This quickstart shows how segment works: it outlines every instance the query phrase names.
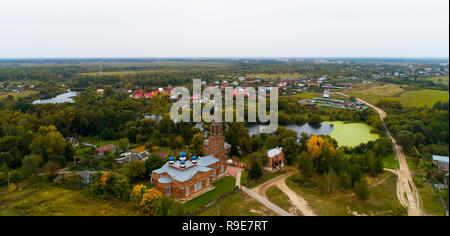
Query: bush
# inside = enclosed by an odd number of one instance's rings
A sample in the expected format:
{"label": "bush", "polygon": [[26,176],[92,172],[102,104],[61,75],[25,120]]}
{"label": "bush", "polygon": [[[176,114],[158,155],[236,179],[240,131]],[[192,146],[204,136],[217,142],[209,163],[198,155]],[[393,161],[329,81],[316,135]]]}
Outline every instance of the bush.
{"label": "bush", "polygon": [[414,176],[413,179],[414,182],[417,187],[421,187],[421,188],[425,186],[422,177],[418,176]]}
{"label": "bush", "polygon": [[64,175],[64,176],[60,182],[65,188],[72,189],[79,189],[82,187],[83,183],[80,176],[75,174],[66,174],[68,175]]}
{"label": "bush", "polygon": [[130,199],[135,203],[135,205],[139,210],[142,215],[170,216],[176,216],[183,215],[183,208],[181,204],[168,198],[163,196],[163,194],[154,188],[150,188],[147,186],[141,184],[133,187],[133,189],[130,195]]}
{"label": "bush", "polygon": [[346,191],[352,187],[352,179],[350,175],[346,173],[342,173],[339,178],[339,183],[340,187]]}
{"label": "bush", "polygon": [[146,167],[144,162],[140,161],[136,161],[134,162],[129,164],[124,167],[124,173],[130,181],[131,183],[136,182],[145,178],[146,171]]}
{"label": "bush", "polygon": [[2,172],[0,172],[0,186],[6,185],[8,182],[8,177],[6,173]]}
{"label": "bush", "polygon": [[299,186],[306,187],[314,187],[314,182],[307,180],[300,175],[298,174],[297,174],[292,177],[292,181]]}
{"label": "bush", "polygon": [[355,184],[354,189],[356,196],[362,200],[365,200],[369,198],[370,194],[369,188],[366,180],[365,179],[361,179],[358,183]]}
{"label": "bush", "polygon": [[115,172],[107,172],[100,175],[95,175],[92,183],[89,189],[89,191],[92,195],[96,196],[108,194],[114,197],[125,200],[129,200],[131,190],[131,186],[128,179],[123,175],[119,174]]}
{"label": "bush", "polygon": [[249,171],[249,177],[254,180],[261,178],[263,174],[260,164],[256,161],[253,161],[251,165],[251,167]]}

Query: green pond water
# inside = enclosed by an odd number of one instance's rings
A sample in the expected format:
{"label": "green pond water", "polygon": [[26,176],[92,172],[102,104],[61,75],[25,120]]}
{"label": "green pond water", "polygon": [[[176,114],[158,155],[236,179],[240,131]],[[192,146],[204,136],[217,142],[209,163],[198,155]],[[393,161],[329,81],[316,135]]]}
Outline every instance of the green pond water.
{"label": "green pond water", "polygon": [[334,122],[323,122],[327,124],[331,124],[334,126],[334,130],[332,133],[328,134],[337,141],[340,147],[341,146],[354,147],[359,145],[359,144],[377,140],[380,136],[378,134],[370,133],[373,128],[363,123],[346,123],[339,121]]}

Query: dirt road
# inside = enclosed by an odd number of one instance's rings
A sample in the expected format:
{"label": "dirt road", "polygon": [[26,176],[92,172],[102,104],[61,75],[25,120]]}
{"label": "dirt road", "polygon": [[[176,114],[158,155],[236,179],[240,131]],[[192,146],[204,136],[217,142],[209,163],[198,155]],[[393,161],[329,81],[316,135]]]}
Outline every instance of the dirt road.
{"label": "dirt road", "polygon": [[383,123],[383,125],[388,136],[393,142],[395,151],[396,157],[399,163],[399,169],[394,172],[398,175],[397,192],[397,196],[399,200],[402,205],[408,208],[408,216],[419,216],[423,215],[421,203],[419,194],[411,176],[412,176],[406,161],[406,157],[401,146],[397,144],[396,140],[392,136],[384,122],[387,115],[385,111],[379,108],[368,102],[361,99],[356,99],[359,101],[374,109],[379,115]]}
{"label": "dirt road", "polygon": [[304,216],[317,216],[317,215],[303,198],[293,191],[287,186],[285,182],[288,177],[292,175],[292,171],[291,173],[287,173],[279,176],[260,185],[252,189],[252,190],[265,199],[269,200],[268,199],[265,193],[269,187],[273,186],[277,186],[283,193],[287,195],[290,200],[291,204],[297,208]]}
{"label": "dirt road", "polygon": [[251,189],[245,188],[247,187],[242,187],[242,191],[246,193],[248,195],[262,204],[269,209],[281,216],[291,216],[293,215],[284,210],[271,202],[266,198],[260,195],[256,192]]}

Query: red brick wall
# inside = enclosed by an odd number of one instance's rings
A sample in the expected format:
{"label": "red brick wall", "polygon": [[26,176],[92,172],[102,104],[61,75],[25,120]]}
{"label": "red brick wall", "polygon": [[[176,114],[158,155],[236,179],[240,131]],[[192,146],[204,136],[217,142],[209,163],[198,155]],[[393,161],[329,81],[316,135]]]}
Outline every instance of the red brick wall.
{"label": "red brick wall", "polygon": [[266,167],[271,168],[275,167],[273,166],[273,162],[275,162],[279,163],[280,160],[283,165],[284,163],[284,154],[282,151],[281,153],[276,156],[275,156],[271,158],[269,158],[268,166]]}
{"label": "red brick wall", "polygon": [[[217,177],[225,174],[226,170],[226,164],[225,160],[220,160],[220,161],[209,166],[212,169],[216,170],[216,175],[217,176],[213,177],[213,171],[211,170],[207,172],[199,172],[192,178],[184,182],[179,182],[173,179],[166,173],[161,174],[153,173],[153,183],[155,188],[162,193],[166,195],[166,187],[170,187],[171,191],[170,197],[177,199],[184,200],[190,199],[199,195],[205,191],[211,188],[213,182]],[[170,178],[173,182],[169,184],[162,184],[158,182],[158,179],[164,176]],[[195,191],[194,185],[199,182],[202,182],[202,187],[199,191]],[[185,187],[189,187],[189,196],[186,196],[185,191]],[[206,184],[208,176],[210,178],[208,187]],[[223,171],[221,170],[223,165]]]}

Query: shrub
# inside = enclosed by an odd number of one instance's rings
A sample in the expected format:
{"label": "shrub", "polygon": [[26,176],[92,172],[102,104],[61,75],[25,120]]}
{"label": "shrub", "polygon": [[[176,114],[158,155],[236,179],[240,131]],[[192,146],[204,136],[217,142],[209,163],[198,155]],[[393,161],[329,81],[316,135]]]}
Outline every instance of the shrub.
{"label": "shrub", "polygon": [[414,182],[417,187],[424,187],[424,182],[422,178],[418,176],[414,176],[413,179]]}
{"label": "shrub", "polygon": [[365,200],[369,198],[370,194],[369,188],[366,180],[365,179],[361,179],[358,183],[355,184],[354,189],[356,196],[362,200]]}
{"label": "shrub", "polygon": [[6,185],[8,181],[8,175],[6,173],[2,172],[0,172],[0,186]]}
{"label": "shrub", "polygon": [[114,197],[125,200],[129,200],[131,189],[131,185],[130,187],[129,180],[123,175],[119,174],[115,172],[107,172],[100,175],[94,175],[93,182],[90,187],[89,191],[92,195],[96,196],[108,194]]}
{"label": "shrub", "polygon": [[61,181],[61,183],[65,188],[72,189],[79,189],[82,187],[83,183],[80,176],[75,174],[66,174]]}
{"label": "shrub", "polygon": [[254,180],[261,178],[263,174],[260,164],[256,161],[253,161],[251,165],[251,167],[249,171],[249,177]]}

